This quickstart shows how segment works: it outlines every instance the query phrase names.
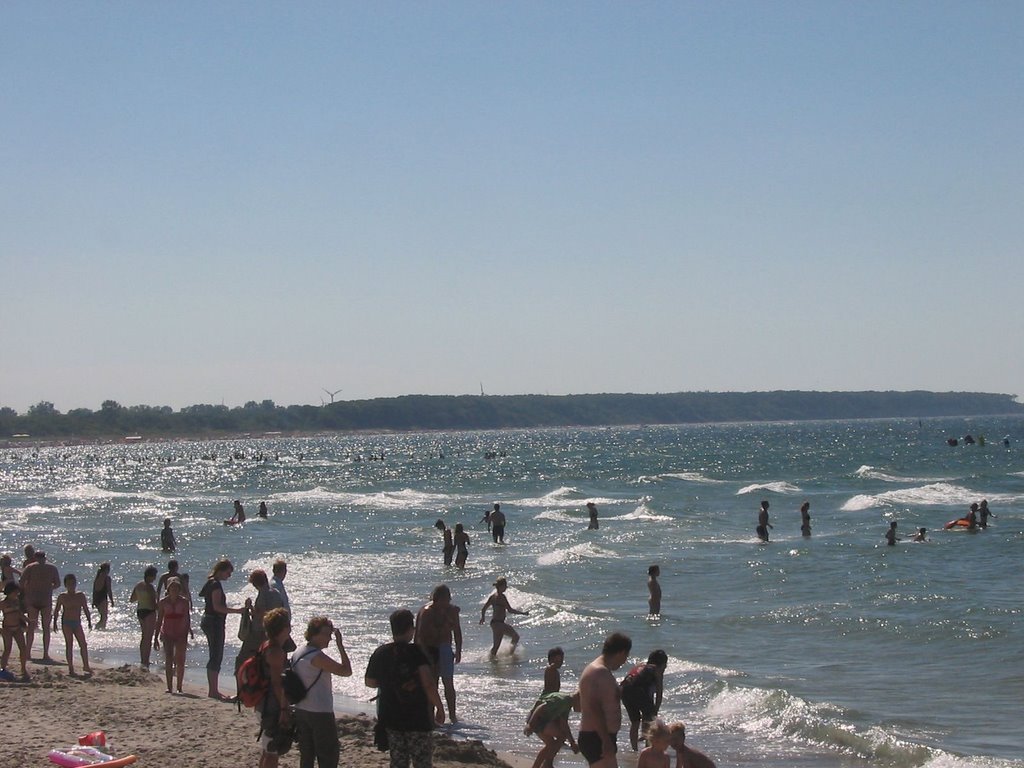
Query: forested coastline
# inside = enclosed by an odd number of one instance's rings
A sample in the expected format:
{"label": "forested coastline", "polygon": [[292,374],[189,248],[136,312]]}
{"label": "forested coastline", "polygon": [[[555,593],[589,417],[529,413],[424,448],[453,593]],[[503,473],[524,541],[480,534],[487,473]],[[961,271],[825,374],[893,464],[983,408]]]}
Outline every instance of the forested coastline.
{"label": "forested coastline", "polygon": [[232,408],[224,405],[198,404],[175,410],[167,406],[122,405],[112,400],[104,401],[97,411],[83,408],[60,412],[53,403],[42,401],[23,413],[0,407],[0,439],[61,438],[216,436],[273,432],[294,433],[365,430],[398,431],[706,423],[725,422],[996,415],[1024,413],[1024,406],[1008,394],[956,392],[827,392],[777,391],[737,393],[694,392],[665,394],[619,394],[478,396],[474,395],[450,396],[417,395],[336,402],[320,406],[302,405],[279,406],[269,399]]}

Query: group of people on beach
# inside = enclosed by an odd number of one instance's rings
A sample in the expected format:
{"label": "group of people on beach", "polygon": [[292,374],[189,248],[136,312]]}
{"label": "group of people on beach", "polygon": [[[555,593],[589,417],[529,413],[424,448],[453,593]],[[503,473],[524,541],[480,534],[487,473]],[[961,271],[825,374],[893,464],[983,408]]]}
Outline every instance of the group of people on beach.
{"label": "group of people on beach", "polygon": [[[668,664],[668,656],[661,648],[651,652],[646,661],[632,666],[624,677],[617,681],[613,673],[625,664],[632,649],[632,641],[627,635],[616,632],[606,638],[599,656],[584,668],[576,691],[570,694],[561,691],[560,670],[565,660],[564,650],[558,646],[549,650],[542,692],[528,715],[524,735],[536,734],[544,743],[531,768],[552,768],[554,758],[567,741],[574,753],[581,753],[592,768],[614,768],[617,764],[617,736],[622,724],[622,708],[630,720],[629,739],[632,750],[638,751],[641,734],[649,745],[639,753],[637,768],[668,768],[670,760],[666,752],[670,747],[676,751],[676,768],[714,768],[714,762],[701,752],[685,745],[685,724],[678,722],[668,725],[657,717],[663,699],[663,677]],[[572,711],[580,712],[578,737],[574,739],[568,720]]]}

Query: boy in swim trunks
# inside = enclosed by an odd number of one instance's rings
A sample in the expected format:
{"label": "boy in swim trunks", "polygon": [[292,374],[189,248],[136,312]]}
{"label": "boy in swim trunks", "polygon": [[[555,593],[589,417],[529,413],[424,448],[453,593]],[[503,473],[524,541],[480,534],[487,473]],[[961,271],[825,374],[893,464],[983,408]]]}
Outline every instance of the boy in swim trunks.
{"label": "boy in swim trunks", "polygon": [[[75,574],[67,574],[64,578],[65,592],[58,596],[55,607],[52,627],[56,631],[59,618],[66,644],[66,658],[70,675],[75,676],[73,650],[74,640],[78,642],[82,660],[84,673],[88,675],[92,674],[88,659],[88,651],[82,624],[82,613],[84,612],[90,631],[93,627],[85,593],[77,591],[77,580]],[[63,609],[63,617],[60,616]]]}
{"label": "boy in swim trunks", "polygon": [[456,694],[454,686],[454,676],[455,664],[460,663],[463,639],[460,621],[460,607],[451,603],[451,593],[449,587],[442,584],[434,588],[431,597],[431,602],[422,608],[417,615],[415,627],[414,642],[422,648],[430,663],[435,689],[439,679],[443,682],[445,698],[447,704],[450,722],[457,722],[456,711]]}

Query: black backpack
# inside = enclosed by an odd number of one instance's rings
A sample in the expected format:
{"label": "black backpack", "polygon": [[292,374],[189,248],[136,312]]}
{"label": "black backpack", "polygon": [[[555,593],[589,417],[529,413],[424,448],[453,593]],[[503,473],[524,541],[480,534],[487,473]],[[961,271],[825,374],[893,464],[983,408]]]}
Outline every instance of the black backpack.
{"label": "black backpack", "polygon": [[282,685],[285,696],[288,702],[293,705],[298,704],[306,698],[310,689],[316,684],[323,672],[321,668],[313,683],[308,688],[303,682],[301,678],[294,668],[297,663],[320,649],[314,648],[304,654],[295,660],[294,664],[284,671],[282,677]]}

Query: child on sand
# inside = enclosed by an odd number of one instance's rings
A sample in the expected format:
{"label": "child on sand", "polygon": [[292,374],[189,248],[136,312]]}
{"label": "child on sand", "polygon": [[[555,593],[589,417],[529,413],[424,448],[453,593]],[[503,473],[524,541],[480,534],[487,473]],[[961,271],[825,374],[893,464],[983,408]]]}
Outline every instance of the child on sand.
{"label": "child on sand", "polygon": [[28,656],[25,635],[25,630],[28,623],[27,616],[21,601],[21,590],[17,582],[12,581],[4,585],[4,598],[0,604],[0,609],[3,613],[2,631],[3,643],[3,653],[0,668],[6,670],[12,648],[12,642],[17,644],[20,655],[21,676],[27,679],[27,670],[26,665]]}
{"label": "child on sand", "polygon": [[580,711],[580,693],[569,694],[556,691],[542,695],[532,710],[523,735],[537,734],[544,743],[531,768],[552,768],[554,758],[567,740],[573,752],[578,754],[579,748],[569,727],[568,720],[569,712],[573,710]]}
{"label": "child on sand", "polygon": [[658,578],[660,575],[660,567],[657,565],[651,565],[648,570],[649,610],[649,616],[660,616],[662,590]]}
{"label": "child on sand", "polygon": [[671,736],[669,728],[663,721],[657,719],[649,727],[646,734],[649,746],[641,751],[637,764],[637,768],[670,768],[670,759],[665,750],[670,746]]}
{"label": "child on sand", "polygon": [[92,630],[91,616],[85,594],[77,591],[77,577],[70,573],[65,576],[63,581],[66,591],[57,597],[53,619],[53,629],[57,630],[58,618],[62,628],[66,646],[66,659],[70,675],[75,676],[73,650],[74,641],[78,640],[84,673],[88,675],[92,674],[88,659],[88,649],[82,625],[82,616],[84,612],[90,630]]}

